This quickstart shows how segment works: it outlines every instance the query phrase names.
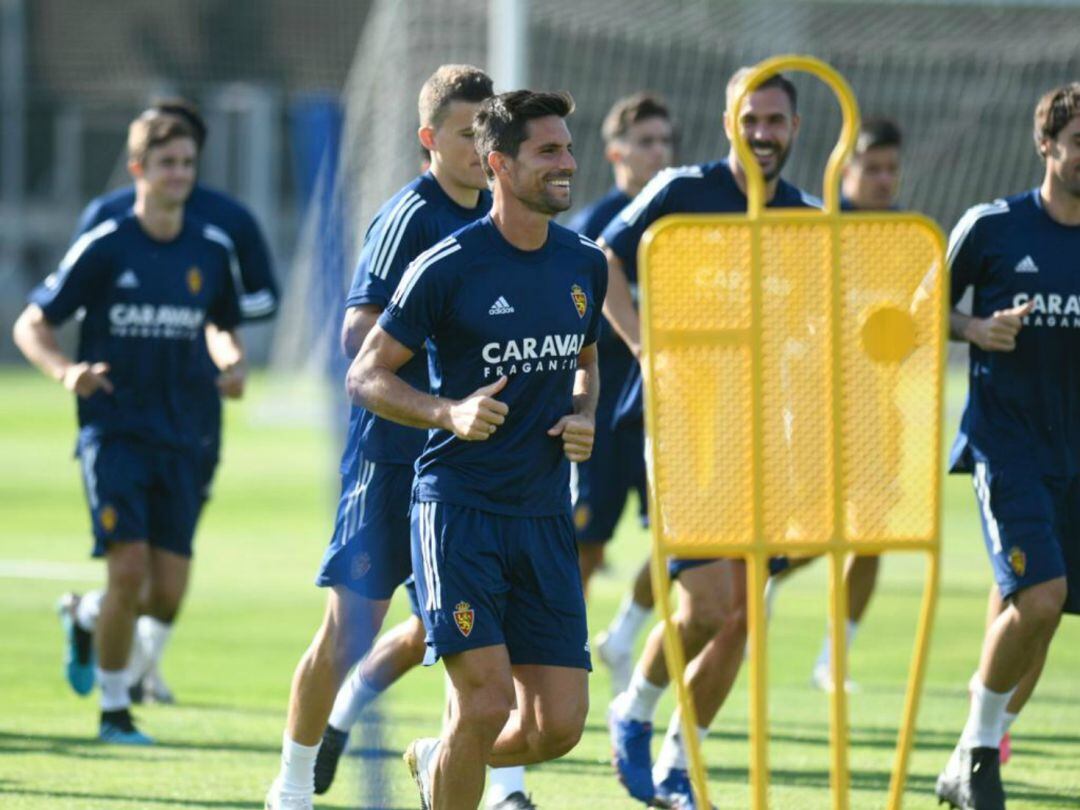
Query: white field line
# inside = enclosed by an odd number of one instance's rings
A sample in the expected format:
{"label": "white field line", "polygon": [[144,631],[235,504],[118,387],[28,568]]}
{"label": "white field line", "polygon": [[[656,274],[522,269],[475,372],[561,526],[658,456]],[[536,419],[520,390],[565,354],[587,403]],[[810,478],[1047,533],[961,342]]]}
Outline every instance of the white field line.
{"label": "white field line", "polygon": [[39,560],[24,560],[0,559],[0,579],[12,579],[58,581],[102,581],[104,574],[104,567],[99,563],[73,563]]}

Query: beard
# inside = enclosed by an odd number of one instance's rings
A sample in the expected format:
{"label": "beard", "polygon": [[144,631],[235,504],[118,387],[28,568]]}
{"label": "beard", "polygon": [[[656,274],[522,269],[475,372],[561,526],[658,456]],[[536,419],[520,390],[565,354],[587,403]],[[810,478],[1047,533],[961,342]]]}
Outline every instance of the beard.
{"label": "beard", "polygon": [[776,179],[780,176],[785,165],[790,155],[791,149],[790,143],[786,147],[781,147],[779,143],[775,141],[765,141],[753,140],[748,144],[751,149],[763,147],[774,149],[775,165],[768,171],[763,173],[764,181],[770,182]]}

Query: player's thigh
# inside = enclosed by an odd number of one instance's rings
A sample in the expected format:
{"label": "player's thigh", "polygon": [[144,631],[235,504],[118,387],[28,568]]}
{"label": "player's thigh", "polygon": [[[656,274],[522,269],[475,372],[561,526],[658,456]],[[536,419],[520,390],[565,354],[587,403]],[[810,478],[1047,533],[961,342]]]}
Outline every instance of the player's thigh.
{"label": "player's thigh", "polygon": [[466,651],[505,643],[503,626],[510,586],[508,575],[509,567],[502,538],[504,517],[466,507],[437,502],[416,502],[412,510],[412,559],[419,603],[426,631],[430,664],[435,659]]}
{"label": "player's thigh", "polygon": [[502,517],[501,521],[511,588],[504,621],[504,634],[513,665],[535,665],[591,669],[587,622],[573,526],[568,515],[538,517]]}
{"label": "player's thigh", "polygon": [[342,486],[332,535],[315,580],[320,587],[344,587],[370,599],[388,599],[412,572],[409,515],[413,469],[407,465],[385,464],[361,459],[355,470],[342,476]]}
{"label": "player's thigh", "polygon": [[1021,590],[1065,576],[1066,566],[1061,542],[1058,536],[1061,522],[1051,485],[1046,478],[1030,471],[990,464],[980,460],[976,465],[973,481],[986,546],[997,584],[1003,599],[1008,599]]}
{"label": "player's thigh", "polygon": [[145,453],[135,444],[127,440],[97,437],[91,433],[85,433],[80,436],[77,450],[86,498],[92,523],[94,540],[93,557],[104,557],[111,545],[147,541],[150,532],[149,519],[149,494],[152,478],[152,470]]}
{"label": "player's thigh", "polygon": [[498,733],[515,705],[515,686],[509,656],[504,644],[466,649],[443,658],[449,681],[450,716],[458,720],[488,725],[492,734]]}
{"label": "player's thigh", "polygon": [[203,475],[201,467],[202,457],[198,452],[155,450],[153,454],[154,478],[149,497],[149,539],[151,546],[185,558],[192,557],[195,530],[203,503]]}

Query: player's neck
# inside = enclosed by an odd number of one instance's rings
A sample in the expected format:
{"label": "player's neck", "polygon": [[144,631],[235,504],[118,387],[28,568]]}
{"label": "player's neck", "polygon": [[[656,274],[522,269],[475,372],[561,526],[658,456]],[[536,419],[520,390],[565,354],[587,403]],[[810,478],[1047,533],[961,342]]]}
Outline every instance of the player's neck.
{"label": "player's neck", "polygon": [[469,209],[474,208],[478,205],[480,190],[455,183],[448,178],[446,173],[440,166],[433,162],[430,171],[443,192],[455,203],[461,207]]}
{"label": "player's neck", "polygon": [[[730,167],[737,186],[744,196],[748,196],[747,190],[748,186],[746,174],[733,149],[729,154],[728,161]],[[779,177],[765,181],[765,202],[767,203],[771,201],[775,195],[779,182]]]}
{"label": "player's neck", "polygon": [[615,166],[614,174],[615,186],[622,192],[632,198],[637,196],[644,186],[644,183],[635,182],[629,171],[620,166]]}
{"label": "player's neck", "polygon": [[499,194],[497,188],[491,211],[491,218],[503,238],[513,246],[524,251],[540,250],[547,242],[550,216],[531,210],[513,196]]}
{"label": "player's neck", "polygon": [[138,195],[133,210],[138,221],[143,230],[152,238],[158,241],[171,241],[179,234],[183,226],[183,218],[184,210],[182,205],[162,205],[148,195]]}
{"label": "player's neck", "polygon": [[1040,189],[1040,196],[1044,209],[1050,218],[1061,225],[1070,226],[1080,226],[1080,198],[1073,195],[1062,189],[1057,188],[1051,175],[1047,174]]}

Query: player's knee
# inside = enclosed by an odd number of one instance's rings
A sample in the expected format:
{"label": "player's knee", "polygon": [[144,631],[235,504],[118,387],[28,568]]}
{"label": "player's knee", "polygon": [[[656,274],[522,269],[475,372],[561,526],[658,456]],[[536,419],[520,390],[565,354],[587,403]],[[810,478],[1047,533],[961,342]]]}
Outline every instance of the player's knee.
{"label": "player's knee", "polygon": [[745,605],[740,605],[727,611],[724,617],[721,631],[727,638],[731,642],[742,646],[748,633],[748,614]]}
{"label": "player's knee", "polygon": [[541,759],[548,760],[560,757],[572,750],[579,742],[583,732],[585,717],[567,716],[540,725],[539,732],[539,753]]}
{"label": "player's knee", "polygon": [[410,625],[408,634],[403,637],[406,650],[410,658],[418,664],[424,659],[426,652],[426,632],[423,623],[420,618],[414,615],[410,619]]}
{"label": "player's knee", "polygon": [[725,625],[725,613],[719,602],[708,600],[701,600],[690,605],[687,610],[681,611],[676,620],[686,637],[705,640],[717,634]]}
{"label": "player's knee", "polygon": [[467,693],[457,695],[455,721],[458,725],[472,729],[475,734],[494,741],[506,723],[514,706],[513,693],[507,694],[505,690],[494,688],[472,690]]}
{"label": "player's knee", "polygon": [[110,549],[108,568],[108,588],[114,597],[126,602],[137,603],[148,576],[149,562],[144,544],[121,545],[117,544]]}
{"label": "player's knee", "polygon": [[1028,588],[1018,594],[1015,602],[1024,622],[1029,625],[1037,632],[1052,632],[1060,620],[1067,596],[1067,587],[1065,578],[1060,578]]}

